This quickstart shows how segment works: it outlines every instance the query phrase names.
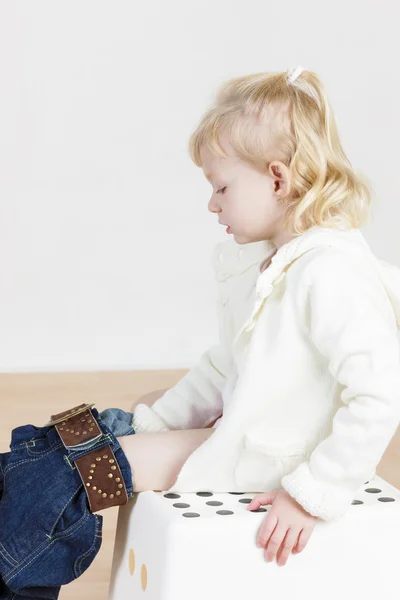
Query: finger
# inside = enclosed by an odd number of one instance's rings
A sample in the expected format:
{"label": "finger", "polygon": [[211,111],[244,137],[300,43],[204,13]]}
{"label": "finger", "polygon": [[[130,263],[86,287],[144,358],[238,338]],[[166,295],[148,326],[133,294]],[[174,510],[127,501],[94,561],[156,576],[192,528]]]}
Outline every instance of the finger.
{"label": "finger", "polygon": [[292,550],[297,541],[299,533],[298,529],[293,529],[289,528],[286,534],[278,551],[277,556],[277,563],[282,566],[285,565]]}
{"label": "finger", "polygon": [[263,505],[270,504],[272,504],[276,496],[276,492],[269,492],[267,493],[261,494],[254,496],[250,503],[247,505],[247,509],[252,510],[256,509]]}
{"label": "finger", "polygon": [[262,504],[260,499],[258,497],[254,497],[251,501],[247,506],[247,509],[250,510],[258,509],[261,505]]}
{"label": "finger", "polygon": [[268,541],[265,552],[265,559],[269,562],[274,560],[278,550],[286,534],[287,530],[287,526],[278,522],[277,526],[275,527],[274,531]]}
{"label": "finger", "polygon": [[313,528],[307,529],[309,528],[305,528],[300,531],[298,538],[298,539],[293,549],[293,553],[298,553],[302,551],[304,549],[308,542],[311,536],[313,529]]}
{"label": "finger", "polygon": [[277,517],[272,514],[268,514],[267,518],[264,521],[261,527],[257,537],[257,546],[261,548],[266,546],[271,535],[274,531],[277,525],[278,521]]}

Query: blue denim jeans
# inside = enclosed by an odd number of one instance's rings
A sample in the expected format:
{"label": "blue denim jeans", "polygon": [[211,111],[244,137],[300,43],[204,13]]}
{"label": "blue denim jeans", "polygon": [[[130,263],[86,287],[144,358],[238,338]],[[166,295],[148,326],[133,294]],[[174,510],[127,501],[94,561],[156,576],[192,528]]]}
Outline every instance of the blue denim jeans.
{"label": "blue denim jeans", "polygon": [[133,414],[132,412],[128,412],[118,408],[109,408],[100,412],[100,416],[104,422],[113,433],[117,437],[121,437],[127,435],[131,435],[135,433],[134,429],[131,424],[132,422]]}
{"label": "blue denim jeans", "polygon": [[[75,460],[97,449],[110,445],[120,467],[129,499],[134,495],[131,467],[116,437],[134,432],[118,409],[106,409],[104,422],[96,408],[92,407],[92,412],[103,434],[99,439],[90,441],[76,450],[66,449],[54,425],[39,427],[29,424],[12,429],[10,452],[0,454],[0,600],[44,599],[57,600],[62,585],[69,583],[84,573],[93,561],[101,546],[103,517],[99,514],[90,512],[87,496],[78,471],[74,465]],[[109,429],[107,422],[113,426]]]}

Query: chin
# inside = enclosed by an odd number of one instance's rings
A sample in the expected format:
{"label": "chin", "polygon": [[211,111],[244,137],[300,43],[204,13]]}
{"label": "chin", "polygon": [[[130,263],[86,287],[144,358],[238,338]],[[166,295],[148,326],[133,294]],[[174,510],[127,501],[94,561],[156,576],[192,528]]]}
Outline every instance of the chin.
{"label": "chin", "polygon": [[241,244],[246,243],[241,236],[232,232],[230,232],[230,234],[238,244]]}
{"label": "chin", "polygon": [[254,242],[258,240],[255,240],[249,239],[245,236],[232,233],[233,237],[238,244],[243,245],[249,244]]}

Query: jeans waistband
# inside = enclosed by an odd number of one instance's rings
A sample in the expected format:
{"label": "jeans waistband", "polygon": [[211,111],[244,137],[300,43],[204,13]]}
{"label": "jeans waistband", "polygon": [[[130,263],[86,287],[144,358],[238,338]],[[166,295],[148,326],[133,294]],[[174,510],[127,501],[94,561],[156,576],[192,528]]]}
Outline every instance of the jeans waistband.
{"label": "jeans waistband", "polygon": [[[72,466],[78,459],[104,447],[110,446],[116,458],[123,477],[128,498],[132,498],[134,493],[131,468],[129,462],[116,437],[109,427],[105,424],[96,408],[92,407],[91,411],[102,433],[102,435],[97,440],[91,440],[75,449],[69,448],[62,444],[66,462]],[[62,440],[54,424],[40,427],[29,424],[15,428],[12,433],[10,446],[11,452],[19,447],[26,448],[34,447],[37,439],[47,438],[49,446],[59,445]],[[29,441],[26,441],[29,435]]]}

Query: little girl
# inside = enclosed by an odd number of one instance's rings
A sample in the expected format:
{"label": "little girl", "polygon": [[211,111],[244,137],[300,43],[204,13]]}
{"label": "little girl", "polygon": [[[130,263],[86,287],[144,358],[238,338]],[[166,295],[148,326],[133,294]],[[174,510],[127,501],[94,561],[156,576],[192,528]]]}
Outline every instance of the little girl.
{"label": "little girl", "polygon": [[[170,492],[223,491],[267,492],[254,498],[249,508],[273,504],[257,540],[272,560],[280,549],[279,564],[285,564],[291,550],[303,550],[318,517],[327,521],[340,518],[351,505],[359,488],[373,475],[400,421],[400,363],[398,331],[400,324],[400,269],[375,258],[358,228],[368,220],[371,196],[367,183],[352,167],[341,145],[333,112],[321,81],[316,74],[300,67],[286,73],[259,73],[232,79],[222,86],[212,107],[205,114],[190,138],[190,154],[213,188],[208,208],[235,239],[218,244],[213,262],[220,288],[220,344],[208,350],[182,380],[150,406],[143,403],[136,405],[131,423],[137,435],[120,439],[133,468],[136,489],[166,489]],[[213,428],[204,429],[222,415]]]}
{"label": "little girl", "polygon": [[359,229],[368,220],[371,196],[367,183],[352,167],[341,145],[333,112],[321,81],[315,73],[299,68],[285,72],[259,73],[231,79],[220,88],[213,106],[206,112],[190,138],[190,156],[213,187],[208,208],[233,237],[216,245],[213,263],[219,287],[219,344],[208,349],[184,377],[151,405],[137,403],[133,414],[119,409],[108,408],[100,414],[100,420],[115,437],[131,468],[133,491],[162,490],[173,492],[257,492],[248,509],[271,504],[258,535],[257,544],[264,549],[266,559],[285,564],[290,553],[303,551],[318,518],[328,521],[339,518],[347,511],[362,484],[372,477],[400,421],[400,358],[397,332],[400,325],[400,269],[375,258]]}
{"label": "little girl", "polygon": [[[213,263],[220,288],[220,344],[208,350],[186,376],[151,405],[137,404],[130,423],[137,435],[119,439],[131,463],[136,490],[161,489],[171,492],[222,491],[267,492],[254,497],[248,509],[273,504],[257,540],[272,560],[280,549],[278,564],[285,564],[291,550],[303,550],[318,517],[327,521],[340,518],[351,505],[359,488],[372,476],[398,426],[400,416],[400,364],[398,330],[400,323],[400,270],[375,258],[358,228],[368,220],[371,196],[367,183],[354,171],[341,146],[334,116],[323,85],[316,74],[300,67],[286,73],[259,73],[232,79],[222,86],[212,107],[205,114],[190,138],[190,154],[213,188],[208,208],[234,238],[217,245]],[[204,429],[219,417],[213,428]]]}

